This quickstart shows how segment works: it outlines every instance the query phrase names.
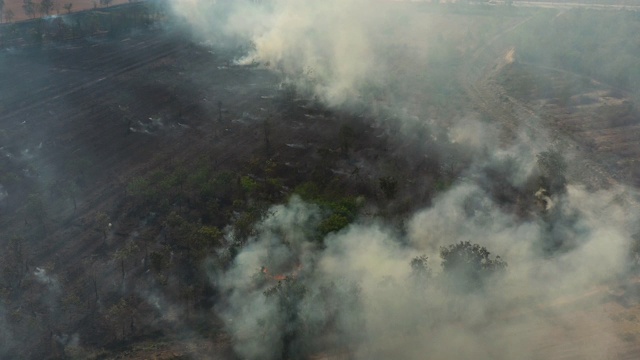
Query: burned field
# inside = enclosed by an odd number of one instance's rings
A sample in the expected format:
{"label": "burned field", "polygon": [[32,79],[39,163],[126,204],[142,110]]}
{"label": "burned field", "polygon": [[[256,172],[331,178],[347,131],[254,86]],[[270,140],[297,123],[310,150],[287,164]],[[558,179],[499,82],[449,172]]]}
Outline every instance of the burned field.
{"label": "burned field", "polygon": [[[638,181],[638,170],[637,163],[640,149],[638,149],[638,120],[640,116],[634,101],[634,96],[628,91],[602,83],[594,79],[567,72],[560,69],[538,69],[535,65],[515,64],[500,74],[508,91],[535,111],[544,115],[549,125],[564,133],[569,134],[583,150],[607,166],[607,172],[619,181],[636,185]],[[523,94],[522,84],[531,84]],[[532,71],[536,74],[534,81],[531,77]]]}
{"label": "burned field", "polygon": [[[243,45],[211,48],[168,30],[145,30],[115,39],[101,36],[32,47],[3,49],[2,118],[0,128],[2,158],[0,220],[8,251],[3,274],[3,316],[9,329],[2,355],[30,358],[101,355],[99,348],[106,346],[115,349],[149,339],[172,337],[200,326],[204,335],[214,331],[205,343],[198,334],[192,340],[199,348],[186,351],[183,345],[168,345],[170,354],[196,354],[200,351],[230,352],[214,316],[199,326],[196,314],[210,307],[214,291],[203,274],[194,277],[204,254],[221,246],[221,230],[230,224],[249,235],[269,203],[282,201],[295,191],[327,204],[330,209],[322,233],[340,229],[355,216],[357,195],[385,199],[377,179],[387,179],[387,193],[407,197],[396,179],[399,170],[409,166],[400,154],[388,156],[393,141],[385,128],[366,122],[366,115],[332,111],[318,103],[300,97],[277,74],[258,65],[238,66],[233,63],[244,52]],[[190,307],[167,319],[148,298],[161,281],[167,301],[180,303],[183,294],[193,291]],[[205,243],[168,245],[167,230],[182,238],[187,226]],[[406,170],[406,181],[437,181],[439,177]],[[67,328],[83,334],[81,343],[73,343]],[[394,206],[404,213],[417,203],[413,200]],[[41,284],[35,274],[60,274]],[[134,317],[115,318],[119,312],[135,311]],[[27,349],[19,338],[28,334],[31,346]],[[116,260],[122,248],[128,248],[126,257]],[[426,189],[421,198],[426,202],[432,192]],[[168,256],[177,250],[185,255],[179,260],[174,255]]]}
{"label": "burned field", "polygon": [[[388,4],[364,13],[356,1],[304,6],[284,0],[272,6],[254,2],[212,4],[183,2],[131,18],[145,24],[141,29],[117,29],[129,19],[117,11],[83,14],[81,19],[106,19],[102,24],[57,30],[29,42],[15,34],[35,34],[27,25],[13,31],[12,43],[0,52],[0,190],[0,358],[50,359],[129,358],[318,359],[322,358],[491,359],[570,359],[635,358],[640,348],[637,291],[638,242],[637,193],[626,175],[632,171],[634,137],[628,127],[636,123],[630,88],[620,91],[529,57],[527,63],[518,56],[519,36],[556,14],[506,8]],[[619,130],[629,138],[627,143],[604,135]],[[197,22],[199,13],[207,14],[204,28]]]}

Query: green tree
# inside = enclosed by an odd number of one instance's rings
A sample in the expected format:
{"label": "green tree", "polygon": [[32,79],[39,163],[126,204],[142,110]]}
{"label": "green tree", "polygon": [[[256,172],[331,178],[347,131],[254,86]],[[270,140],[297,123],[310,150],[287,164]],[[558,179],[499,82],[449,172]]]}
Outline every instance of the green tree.
{"label": "green tree", "polygon": [[190,256],[196,259],[202,259],[210,249],[218,245],[223,233],[217,228],[212,226],[207,226],[191,223],[178,214],[174,211],[167,216],[165,222],[169,236],[175,244],[187,250]]}
{"label": "green tree", "polygon": [[125,340],[127,333],[127,326],[128,324],[130,329],[129,333],[133,333],[134,325],[134,318],[135,310],[130,302],[121,297],[120,301],[109,307],[106,313],[106,317],[110,324],[117,338],[120,333],[120,340]]}
{"label": "green tree", "polygon": [[67,14],[70,14],[71,12],[71,8],[72,10],[73,3],[67,3],[63,5],[63,7],[67,12]]}
{"label": "green tree", "polygon": [[288,277],[284,280],[280,281],[275,285],[267,289],[263,294],[269,300],[275,301],[281,314],[283,315],[282,353],[280,358],[285,359],[299,358],[301,354],[297,353],[302,349],[296,349],[295,343],[298,339],[300,332],[305,330],[301,314],[300,306],[307,292],[307,289],[301,280]]}
{"label": "green tree", "polygon": [[397,180],[392,176],[387,176],[389,177],[383,177],[379,178],[379,186],[384,195],[389,199],[390,199],[394,198],[397,193],[398,185],[398,184]]}
{"label": "green tree", "polygon": [[38,9],[42,16],[43,15],[49,15],[54,6],[54,1],[52,0],[41,0],[40,5],[39,3]]}
{"label": "green tree", "polygon": [[34,0],[23,0],[23,4],[22,6],[23,10],[27,16],[31,18],[35,18],[36,14],[36,4],[32,1]]}
{"label": "green tree", "polygon": [[103,245],[106,245],[106,241],[107,235],[110,230],[112,225],[110,218],[106,213],[102,212],[98,212],[95,217],[94,220],[95,229],[102,234],[103,241]]}
{"label": "green tree", "polygon": [[11,9],[7,9],[5,13],[4,11],[4,18],[6,22],[10,22],[14,19],[15,15],[13,11]]}
{"label": "green tree", "polygon": [[443,273],[453,288],[467,292],[475,290],[482,287],[486,278],[491,275],[506,270],[508,264],[498,256],[493,259],[490,256],[490,252],[484,247],[466,241],[440,248],[440,256],[442,260]]}
{"label": "green tree", "polygon": [[537,164],[541,174],[541,186],[546,189],[552,194],[560,194],[565,192],[567,183],[566,177],[566,173],[568,166],[562,154],[557,150],[548,150],[537,155]]}
{"label": "green tree", "polygon": [[425,254],[412,259],[410,264],[412,269],[411,275],[414,279],[420,281],[424,281],[431,278],[432,272],[427,262],[428,258]]}
{"label": "green tree", "polygon": [[139,249],[137,245],[133,242],[129,242],[124,246],[114,252],[113,259],[120,263],[122,279],[123,283],[126,275],[126,269],[125,264],[126,260],[133,256]]}
{"label": "green tree", "polygon": [[169,248],[165,248],[159,251],[152,251],[149,255],[150,262],[150,266],[153,271],[157,273],[161,272],[169,266],[170,252]]}

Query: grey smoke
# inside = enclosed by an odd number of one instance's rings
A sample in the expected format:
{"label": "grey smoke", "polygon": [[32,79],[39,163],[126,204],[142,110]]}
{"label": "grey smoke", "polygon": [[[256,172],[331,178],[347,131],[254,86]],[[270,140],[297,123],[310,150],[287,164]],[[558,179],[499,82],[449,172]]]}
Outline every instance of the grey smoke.
{"label": "grey smoke", "polygon": [[[296,332],[297,340],[309,349],[338,351],[342,347],[355,354],[357,358],[422,358],[467,359],[472,353],[478,359],[552,358],[558,349],[552,349],[537,356],[515,355],[524,349],[534,349],[539,342],[548,341],[547,332],[557,331],[556,327],[574,312],[587,311],[598,326],[590,330],[608,334],[590,345],[578,350],[580,358],[598,359],[614,349],[609,343],[611,320],[591,305],[578,301],[584,297],[597,301],[607,294],[597,292],[600,285],[627,271],[627,246],[635,217],[628,215],[632,208],[616,200],[626,189],[590,193],[578,187],[570,187],[566,196],[560,200],[568,210],[578,210],[581,217],[572,230],[581,232],[581,242],[568,252],[549,257],[540,252],[539,244],[547,234],[545,228],[538,220],[524,221],[501,211],[483,191],[472,184],[462,183],[440,196],[433,206],[414,215],[408,224],[406,237],[380,224],[358,223],[325,239],[325,248],[320,250],[305,233],[316,219],[318,209],[293,197],[287,205],[274,206],[260,228],[260,232],[237,257],[229,270],[214,277],[226,295],[217,307],[234,339],[236,351],[245,358],[281,358],[287,327],[288,311],[263,294],[277,281],[265,277],[261,270],[265,266],[272,273],[281,273],[302,280],[307,289],[300,302],[297,315],[304,326]],[[461,241],[472,241],[485,246],[509,261],[509,270],[504,278],[491,284],[484,292],[465,295],[453,294],[436,279],[422,287],[412,279],[409,263],[416,255],[427,254],[434,270],[439,271],[438,247]],[[562,303],[571,304],[572,311],[561,310]],[[554,221],[561,223],[565,220],[560,216]],[[321,342],[333,339],[328,345]]]}
{"label": "grey smoke", "polygon": [[[173,10],[188,22],[198,36],[221,43],[242,40],[252,43],[252,50],[237,59],[238,64],[260,63],[280,72],[301,91],[314,95],[332,107],[364,100],[371,100],[370,90],[389,85],[392,81],[396,84],[402,68],[410,63],[422,63],[424,54],[410,54],[391,40],[390,32],[397,38],[403,37],[409,43],[415,40],[426,41],[421,35],[412,33],[404,13],[388,6],[372,5],[370,1],[360,0],[331,0],[319,2],[310,1],[278,0],[259,5],[249,1],[221,2],[180,0],[172,2]],[[388,56],[390,46],[395,50],[393,57]]]}
{"label": "grey smoke", "polygon": [[[603,359],[614,353],[618,343],[613,323],[600,305],[608,295],[606,286],[628,271],[628,252],[632,234],[637,232],[637,192],[619,185],[597,192],[571,183],[566,192],[549,196],[552,207],[536,209],[536,154],[558,145],[543,131],[519,135],[512,146],[501,145],[497,130],[468,114],[433,120],[419,104],[412,107],[404,95],[419,90],[429,46],[416,50],[401,48],[389,58],[384,33],[415,46],[431,24],[422,24],[418,31],[408,14],[366,1],[307,1],[277,0],[257,7],[247,2],[218,2],[179,0],[173,2],[175,11],[189,21],[200,37],[221,41],[244,39],[254,46],[237,60],[241,64],[256,62],[282,73],[302,91],[336,108],[370,100],[379,88],[392,88],[383,102],[369,101],[370,113],[383,114],[407,127],[425,126],[433,148],[423,148],[464,163],[465,171],[427,207],[410,216],[402,230],[365,218],[323,240],[323,247],[313,240],[313,230],[320,220],[320,209],[293,196],[288,204],[274,206],[258,228],[258,234],[248,242],[226,271],[210,274],[222,294],[214,307],[224,320],[237,354],[246,359],[276,359],[286,356],[346,352],[359,359],[556,359],[569,350],[580,359]],[[440,275],[439,248],[462,241],[477,243],[504,258],[510,264],[504,277],[492,279],[481,292],[454,293]],[[488,185],[490,171],[495,171],[503,182],[524,192],[527,214],[515,214],[496,202]],[[418,284],[411,271],[410,260],[425,253],[435,276],[429,281]],[[562,240],[560,251],[549,253],[547,244]],[[273,274],[295,279],[278,281]],[[557,339],[560,332],[567,347]],[[407,81],[406,88],[394,87]]]}
{"label": "grey smoke", "polygon": [[50,292],[55,295],[59,295],[61,291],[60,284],[56,278],[52,276],[47,273],[46,269],[38,267],[37,266],[33,274],[36,280],[42,284],[46,285]]}

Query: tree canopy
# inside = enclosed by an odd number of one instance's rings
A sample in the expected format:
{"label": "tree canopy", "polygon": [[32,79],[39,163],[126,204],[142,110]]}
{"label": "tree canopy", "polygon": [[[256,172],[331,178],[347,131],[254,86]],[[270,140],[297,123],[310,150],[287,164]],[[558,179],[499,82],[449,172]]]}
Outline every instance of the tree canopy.
{"label": "tree canopy", "polygon": [[506,270],[508,264],[498,256],[492,259],[488,250],[484,247],[477,244],[473,244],[468,241],[461,242],[444,247],[441,247],[440,252],[444,274],[449,277],[454,287],[464,290],[473,290],[482,287],[485,280],[490,275]]}

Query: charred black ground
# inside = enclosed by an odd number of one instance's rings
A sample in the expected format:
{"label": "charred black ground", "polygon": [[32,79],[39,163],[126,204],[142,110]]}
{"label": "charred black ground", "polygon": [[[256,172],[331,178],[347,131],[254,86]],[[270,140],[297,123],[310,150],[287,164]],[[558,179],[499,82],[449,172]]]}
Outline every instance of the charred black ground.
{"label": "charred black ground", "polygon": [[[260,233],[272,231],[292,248],[295,242],[285,230],[264,230],[275,206],[301,200],[313,207],[314,227],[302,229],[307,246],[321,253],[337,235],[362,224],[388,227],[399,239],[397,246],[406,246],[412,214],[442,200],[447,192],[471,181],[487,198],[469,196],[459,208],[467,222],[477,224],[492,206],[518,224],[535,223],[545,230],[533,246],[543,259],[559,257],[581,246],[580,213],[553,203],[567,194],[567,183],[580,183],[594,190],[613,186],[614,181],[633,184],[635,151],[604,150],[602,137],[582,138],[599,130],[582,129],[575,118],[562,113],[592,112],[604,129],[636,125],[637,111],[632,104],[633,84],[606,85],[608,73],[586,78],[570,70],[548,69],[543,78],[532,78],[542,64],[529,52],[518,58],[518,37],[494,39],[527,21],[532,14],[522,11],[462,6],[416,6],[417,10],[458,19],[474,19],[466,29],[429,34],[431,40],[448,50],[447,39],[463,44],[426,59],[435,72],[427,78],[429,92],[411,94],[384,89],[372,89],[376,110],[366,97],[345,108],[329,107],[314,95],[295,86],[291,79],[259,62],[241,66],[236,61],[254,48],[250,42],[232,38],[215,44],[195,41],[164,6],[151,4],[115,7],[104,13],[81,13],[67,19],[34,21],[2,27],[4,47],[0,56],[0,244],[3,248],[0,293],[0,358],[51,359],[78,358],[243,358],[236,345],[268,335],[233,333],[226,317],[230,290],[220,274],[233,272],[238,255],[255,244]],[[335,305],[322,327],[314,328],[302,319],[301,302],[316,290],[304,282],[313,278],[300,259],[255,269],[252,280],[259,294],[283,309],[283,329],[275,353],[281,358],[351,357],[364,338],[342,338],[334,331],[342,312],[358,309],[359,284],[331,285],[321,290],[325,305],[344,298],[355,303]],[[407,260],[412,288],[436,287],[460,301],[489,291],[513,259],[501,259],[478,244],[454,240],[440,249],[443,273],[435,276],[426,255]],[[545,125],[563,144],[537,149],[535,166],[524,180],[512,181],[519,156],[489,163],[493,149],[519,142],[522,129]],[[467,112],[500,134],[482,151],[456,140],[455,134]],[[381,355],[390,357],[405,340],[391,338],[389,347],[378,344]],[[637,353],[637,341],[624,339],[619,358]],[[406,96],[409,110],[387,106],[397,92]],[[496,318],[517,318],[518,307],[496,314]],[[425,122],[406,122],[406,111],[414,110]],[[625,293],[613,303],[638,304]],[[606,103],[595,112],[581,108],[599,101]],[[395,76],[407,80],[412,74],[400,67]],[[519,123],[526,112],[540,118]],[[577,354],[558,346],[567,359]],[[407,43],[394,50],[406,55]],[[517,52],[505,61],[514,43]],[[568,349],[580,340],[566,341]],[[623,330],[619,338],[636,332]],[[393,287],[391,279],[379,285]]]}

